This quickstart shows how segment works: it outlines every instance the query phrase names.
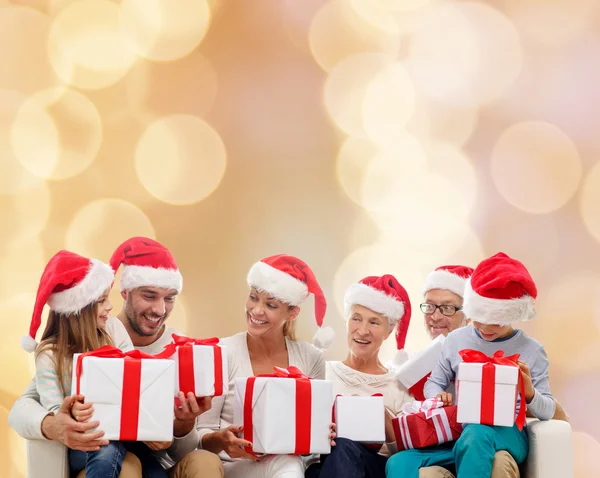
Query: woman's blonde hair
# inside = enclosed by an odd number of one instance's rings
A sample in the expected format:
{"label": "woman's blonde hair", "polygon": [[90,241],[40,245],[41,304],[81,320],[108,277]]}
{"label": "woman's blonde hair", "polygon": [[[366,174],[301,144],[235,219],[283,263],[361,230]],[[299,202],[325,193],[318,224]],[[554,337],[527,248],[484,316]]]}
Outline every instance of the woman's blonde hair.
{"label": "woman's blonde hair", "polygon": [[[63,388],[64,378],[70,376],[72,372],[72,362],[73,354],[92,351],[104,345],[113,345],[111,338],[106,331],[97,327],[97,317],[98,303],[96,302],[83,308],[79,313],[67,314],[60,314],[50,310],[46,327],[42,336],[41,342],[36,351],[36,357],[44,351],[52,351],[61,390]],[[62,390],[65,395],[68,391]]]}
{"label": "woman's blonde hair", "polygon": [[[284,325],[283,328],[283,332],[284,336],[289,338],[291,340],[295,341],[296,339],[296,320],[287,320]],[[295,306],[289,306],[291,311],[291,309]]]}

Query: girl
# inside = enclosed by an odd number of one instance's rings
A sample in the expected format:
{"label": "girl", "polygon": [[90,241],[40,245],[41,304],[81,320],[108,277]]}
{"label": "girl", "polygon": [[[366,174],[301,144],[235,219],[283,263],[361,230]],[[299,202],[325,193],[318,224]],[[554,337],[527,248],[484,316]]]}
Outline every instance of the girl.
{"label": "girl", "polygon": [[[65,396],[71,395],[72,354],[89,352],[105,345],[115,345],[124,351],[132,350],[133,346],[125,329],[118,319],[108,317],[111,307],[108,296],[115,275],[110,267],[95,259],[88,259],[68,251],[59,251],[47,264],[39,284],[29,335],[24,337],[23,346],[28,352],[36,351],[36,386],[42,405],[51,412],[58,410]],[[126,450],[124,443],[112,440],[108,445],[95,452],[69,451],[69,462],[71,473],[76,474],[85,469],[87,478],[115,478],[119,475]],[[88,421],[93,411],[91,405],[77,402],[70,411],[77,421]],[[35,336],[40,326],[42,310],[46,302],[50,308],[47,324],[40,345],[35,342]],[[144,476],[162,478],[168,476],[155,460],[144,471]],[[151,457],[144,457],[146,462]]]}

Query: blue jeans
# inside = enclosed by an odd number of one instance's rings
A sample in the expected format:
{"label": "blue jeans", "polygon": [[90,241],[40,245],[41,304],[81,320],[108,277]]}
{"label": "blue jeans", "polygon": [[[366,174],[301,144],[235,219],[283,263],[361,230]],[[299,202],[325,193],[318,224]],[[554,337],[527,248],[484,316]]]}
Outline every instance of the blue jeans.
{"label": "blue jeans", "polygon": [[505,450],[512,455],[518,465],[526,459],[528,452],[528,442],[525,430],[519,431],[516,426],[510,427],[501,427],[473,424],[464,425],[464,429],[459,439],[453,444],[444,444],[440,446],[422,449],[412,449],[399,452],[389,459],[386,466],[387,478],[418,478],[420,467],[456,465],[457,478],[487,478],[491,476],[495,452]]}
{"label": "blue jeans", "polygon": [[379,455],[376,450],[368,448],[361,444],[345,438],[335,438],[336,446],[332,447],[330,455],[321,455],[320,462],[312,465],[305,471],[305,478],[385,478],[385,473],[386,457]]}
{"label": "blue jeans", "polygon": [[134,453],[138,458],[142,466],[142,474],[143,478],[168,478],[167,473],[153,455],[152,451],[144,443],[138,442],[130,442],[110,441],[108,445],[101,447],[97,452],[85,452],[74,450],[69,450],[69,465],[72,476],[74,476],[84,469],[86,470],[86,478],[117,478],[120,473],[124,457],[127,451]]}

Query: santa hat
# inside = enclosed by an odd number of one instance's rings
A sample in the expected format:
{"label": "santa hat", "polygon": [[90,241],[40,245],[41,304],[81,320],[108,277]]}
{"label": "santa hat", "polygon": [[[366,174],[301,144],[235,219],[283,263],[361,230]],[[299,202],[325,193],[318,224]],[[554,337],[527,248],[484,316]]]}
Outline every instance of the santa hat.
{"label": "santa hat", "polygon": [[409,297],[406,291],[393,275],[387,274],[382,276],[369,276],[352,285],[347,289],[344,300],[346,318],[349,318],[351,307],[356,304],[361,305],[383,315],[388,318],[391,327],[398,325],[396,332],[397,353],[393,361],[393,365],[400,365],[408,359],[408,355],[404,349],[411,316],[411,305]]}
{"label": "santa hat", "polygon": [[312,341],[317,348],[324,350],[330,346],[335,336],[332,327],[323,327],[323,320],[328,305],[322,290],[313,272],[305,262],[293,256],[282,254],[265,258],[253,265],[248,273],[247,280],[249,286],[261,291],[267,292],[280,301],[293,306],[300,306],[311,292],[314,296],[315,317],[319,330]]}
{"label": "santa hat", "polygon": [[116,272],[121,264],[123,267],[120,279],[120,290],[130,290],[145,286],[149,286],[176,290],[179,294],[182,289],[182,277],[175,261],[169,250],[157,241],[144,237],[133,237],[122,243],[115,251],[110,260],[111,266]]}
{"label": "santa hat", "polygon": [[38,289],[28,336],[23,337],[21,343],[23,348],[28,352],[34,352],[38,344],[34,339],[41,324],[41,317],[44,305],[48,304],[52,311],[61,314],[77,314],[85,307],[96,302],[105,290],[111,287],[114,279],[114,272],[109,266],[95,259],[89,259],[68,251],[62,250],[53,256],[48,263],[42,275]]}
{"label": "santa hat", "polygon": [[534,281],[523,264],[501,252],[481,262],[476,268],[466,286],[465,291],[463,309],[466,317],[475,321],[488,324],[508,325],[515,321],[527,321],[535,318],[535,312],[534,303],[537,296],[537,291]]}
{"label": "santa hat", "polygon": [[463,297],[467,280],[473,274],[473,269],[467,266],[455,265],[448,265],[438,267],[427,276],[424,287],[423,294],[424,295],[431,290],[436,289],[447,290]]}

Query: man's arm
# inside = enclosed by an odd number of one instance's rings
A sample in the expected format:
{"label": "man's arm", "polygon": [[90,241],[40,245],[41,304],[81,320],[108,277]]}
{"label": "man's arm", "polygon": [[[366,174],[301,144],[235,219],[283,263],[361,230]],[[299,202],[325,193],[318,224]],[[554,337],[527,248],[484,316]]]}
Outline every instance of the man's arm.
{"label": "man's arm", "polygon": [[50,419],[50,423],[55,418],[53,413],[44,408],[40,403],[40,398],[37,392],[35,381],[32,380],[24,393],[14,404],[9,414],[8,419],[9,426],[15,430],[20,436],[26,439],[54,439],[43,432],[45,431],[51,433],[51,430],[43,430],[43,423],[46,422],[46,429],[48,424],[47,420]]}

